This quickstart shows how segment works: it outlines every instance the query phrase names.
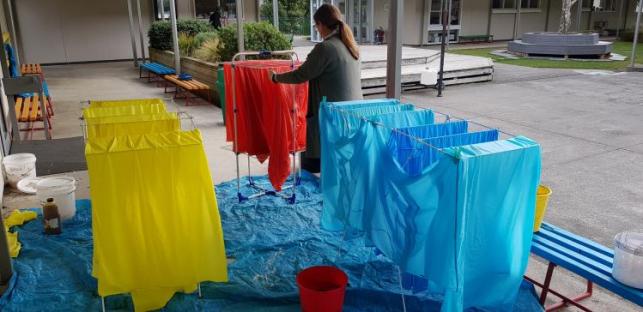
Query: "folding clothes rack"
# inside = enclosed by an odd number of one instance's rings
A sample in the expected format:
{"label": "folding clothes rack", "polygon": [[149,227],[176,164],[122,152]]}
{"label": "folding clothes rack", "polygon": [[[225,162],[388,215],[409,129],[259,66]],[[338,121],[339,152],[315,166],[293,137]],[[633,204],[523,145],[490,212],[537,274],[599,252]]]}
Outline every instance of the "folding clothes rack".
{"label": "folding clothes rack", "polygon": [[[246,153],[248,164],[248,186],[258,191],[248,196],[241,194],[239,154],[241,154],[238,150],[238,114],[236,88],[235,69],[238,61],[244,60],[248,56],[259,56],[262,60],[269,59],[274,59],[273,56],[286,56],[290,57],[291,65],[291,69],[295,69],[295,65],[299,60],[297,53],[292,50],[284,50],[282,51],[254,51],[240,52],[234,55],[231,61],[232,73],[232,78],[233,120],[234,134],[233,151],[236,157],[237,195],[240,202],[266,195],[279,196],[287,200],[290,205],[296,203],[296,188],[300,183],[301,172],[296,165],[296,154],[303,151],[297,151],[297,146],[296,142],[297,134],[297,105],[295,93],[297,93],[293,87],[293,102],[291,108],[293,138],[290,153],[292,157],[291,184],[283,186],[281,192],[261,187],[252,179],[250,163],[250,155]],[[290,196],[284,194],[286,189],[293,189]]]}
{"label": "folding clothes rack", "polygon": [[[188,113],[184,111],[175,111],[179,119],[180,128],[186,130],[192,130],[197,129],[193,116]],[[166,97],[164,98],[145,98],[129,100],[130,99],[114,100],[103,100],[108,102],[110,101],[114,101],[118,102],[123,101],[144,101],[142,102],[157,100],[161,100],[166,106],[170,103],[170,107],[176,107],[173,97]],[[84,117],[81,112],[81,116],[79,117],[81,130],[83,134],[83,138],[86,143],[88,136],[87,123]],[[91,100],[85,100],[80,102],[80,111],[82,112],[85,108],[89,107]]]}

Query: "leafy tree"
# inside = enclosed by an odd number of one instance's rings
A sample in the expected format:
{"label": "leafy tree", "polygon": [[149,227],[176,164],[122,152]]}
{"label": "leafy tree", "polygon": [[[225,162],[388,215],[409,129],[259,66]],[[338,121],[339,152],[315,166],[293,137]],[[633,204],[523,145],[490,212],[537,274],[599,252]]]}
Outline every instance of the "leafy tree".
{"label": "leafy tree", "polygon": [[[286,50],[292,47],[287,37],[276,29],[272,24],[265,22],[253,23],[255,22],[243,23],[244,33],[244,42],[246,51],[260,51],[265,50],[269,51]],[[222,61],[230,61],[234,55],[238,52],[237,39],[237,28],[236,24],[231,24],[220,29],[218,33],[222,45],[218,51]]]}
{"label": "leafy tree", "polygon": [[[279,30],[285,33],[288,33],[302,35],[310,35],[310,0],[279,0]],[[263,19],[273,22],[273,0],[265,0],[260,7],[260,14]]]}

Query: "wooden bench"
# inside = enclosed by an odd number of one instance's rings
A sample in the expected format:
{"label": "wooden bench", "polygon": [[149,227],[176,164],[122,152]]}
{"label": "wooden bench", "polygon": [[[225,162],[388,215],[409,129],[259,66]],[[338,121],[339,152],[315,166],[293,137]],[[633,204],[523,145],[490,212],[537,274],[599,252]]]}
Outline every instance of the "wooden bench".
{"label": "wooden bench", "polygon": [[[207,93],[208,101],[211,101],[210,87],[204,83],[201,82],[194,79],[188,80],[183,80],[179,79],[177,75],[165,75],[164,77],[166,81],[173,84],[175,88],[174,93],[174,98],[184,98],[186,102],[186,106],[188,106],[190,98],[196,98],[196,96],[190,97],[190,94],[195,94],[199,92],[203,92]],[[168,85],[166,82],[165,87],[165,93],[168,93]],[[183,94],[183,96],[180,95]]]}
{"label": "wooden bench", "polygon": [[21,64],[20,66],[21,74],[24,75],[41,75],[42,77],[43,73],[42,68],[40,64]]}
{"label": "wooden bench", "polygon": [[[615,294],[638,305],[643,307],[643,290],[629,287],[615,280],[612,276],[612,266],[614,254],[612,250],[590,240],[579,236],[549,224],[543,223],[539,232],[535,233],[533,238],[531,252],[549,262],[548,269],[543,284],[525,276],[527,280],[542,288],[540,303],[544,306],[548,293],[554,295],[562,300],[554,304],[545,307],[546,311],[553,311],[571,305],[585,311],[592,311],[580,303],[581,300],[591,297],[594,283]],[[551,281],[554,270],[558,265],[586,279],[587,287],[585,292],[573,298],[569,298],[550,288]]]}
{"label": "wooden bench", "polygon": [[[29,137],[33,137],[33,131],[38,130],[43,130],[45,129],[43,116],[40,104],[40,97],[37,93],[28,97],[15,97],[15,109],[17,121],[20,123],[25,123],[27,127],[19,129],[21,131],[26,131]],[[48,125],[47,129],[51,134],[52,127],[51,118],[51,114],[47,113],[46,116]],[[45,107],[50,107],[49,99],[46,96],[44,100]],[[37,128],[33,125],[37,122],[43,122],[43,127]]]}
{"label": "wooden bench", "polygon": [[[161,81],[160,77],[167,75],[172,75],[176,73],[174,69],[158,63],[151,62],[147,63],[143,63],[139,65],[139,78],[148,78],[148,82],[155,81]],[[143,76],[143,71],[149,72],[147,76]],[[154,80],[153,78],[159,78]]]}
{"label": "wooden bench", "polygon": [[493,35],[485,35],[482,34],[478,35],[462,35],[458,37],[459,39],[459,43],[472,42],[492,42],[493,40]]}

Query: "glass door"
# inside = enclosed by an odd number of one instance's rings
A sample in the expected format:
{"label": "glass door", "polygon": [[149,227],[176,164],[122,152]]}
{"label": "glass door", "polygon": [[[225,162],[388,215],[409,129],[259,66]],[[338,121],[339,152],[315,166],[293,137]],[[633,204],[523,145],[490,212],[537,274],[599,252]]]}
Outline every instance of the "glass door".
{"label": "glass door", "polygon": [[[430,44],[436,44],[441,42],[442,32],[442,4],[442,0],[432,0],[429,10],[429,26],[428,33],[429,31],[428,42]],[[451,0],[447,2],[450,7],[448,19],[448,38],[449,42],[457,42],[461,27],[460,23],[461,19],[461,4],[462,0]]]}
{"label": "glass door", "polygon": [[365,43],[373,41],[373,28],[372,24],[373,16],[373,0],[354,0],[352,4],[352,8],[349,22],[352,28],[355,37],[358,43]]}
{"label": "glass door", "polygon": [[348,0],[311,0],[310,14],[311,22],[311,41],[316,42],[321,42],[323,39],[319,33],[316,29],[314,25],[314,21],[313,16],[315,12],[321,5],[326,4],[332,4],[338,7],[343,16],[344,20],[350,22],[350,18],[349,16],[351,12],[348,8],[352,3],[350,3],[354,1]]}

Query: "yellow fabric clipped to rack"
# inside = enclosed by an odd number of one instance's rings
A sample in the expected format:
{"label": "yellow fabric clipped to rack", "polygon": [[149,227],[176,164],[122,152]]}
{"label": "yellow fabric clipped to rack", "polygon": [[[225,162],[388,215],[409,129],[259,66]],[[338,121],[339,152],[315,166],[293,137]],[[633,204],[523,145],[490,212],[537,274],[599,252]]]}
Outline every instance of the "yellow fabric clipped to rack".
{"label": "yellow fabric clipped to rack", "polygon": [[145,99],[135,99],[113,100],[108,100],[98,101],[92,100],[89,102],[91,108],[104,107],[115,107],[124,106],[143,105],[164,104],[163,100],[159,98],[147,98]]}
{"label": "yellow fabric clipped to rack", "polygon": [[166,112],[166,107],[164,103],[156,103],[140,104],[132,103],[129,105],[116,106],[94,107],[91,106],[83,109],[83,119],[102,117],[120,116],[129,115],[134,115],[157,114]]}
{"label": "yellow fabric clipped to rack", "polygon": [[136,311],[150,310],[162,308],[176,292],[190,292],[195,291],[198,283],[204,281],[227,282],[227,268],[222,229],[212,180],[199,130],[179,131],[107,138],[90,138],[87,143],[86,152],[91,190],[94,246],[93,275],[98,279],[98,294],[104,296],[131,292]]}
{"label": "yellow fabric clipped to rack", "polygon": [[156,114],[119,116],[89,118],[85,119],[87,130],[87,138],[106,137],[111,137],[129,135],[137,135],[149,133],[153,133],[177,131],[180,129],[180,121],[177,113],[160,113]]}

